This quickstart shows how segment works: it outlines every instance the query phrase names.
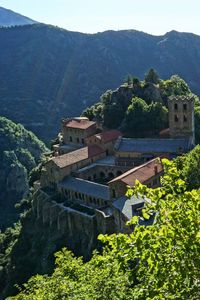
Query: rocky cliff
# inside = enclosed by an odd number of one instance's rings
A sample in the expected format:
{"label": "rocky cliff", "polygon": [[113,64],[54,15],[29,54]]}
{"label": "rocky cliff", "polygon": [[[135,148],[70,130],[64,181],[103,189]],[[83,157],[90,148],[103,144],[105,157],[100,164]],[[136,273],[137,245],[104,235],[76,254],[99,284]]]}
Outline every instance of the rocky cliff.
{"label": "rocky cliff", "polygon": [[22,126],[14,123],[6,118],[0,117],[0,191],[0,207],[1,211],[0,216],[0,229],[5,229],[6,227],[11,225],[17,220],[18,216],[14,206],[16,203],[28,194],[29,188],[28,180],[29,172],[39,163],[41,156],[47,149],[45,146],[35,135],[28,131]]}
{"label": "rocky cliff", "polygon": [[[53,270],[54,262],[54,253],[63,247],[67,247],[70,251],[71,249],[76,256],[83,256],[85,260],[89,259],[93,250],[100,246],[97,242],[97,236],[101,233],[113,233],[115,229],[113,227],[113,217],[109,215],[107,216],[100,212],[65,200],[61,199],[59,195],[52,191],[48,190],[37,190],[29,199],[31,202],[31,209],[25,213],[21,220],[22,227],[14,243],[11,248],[8,261],[5,265],[1,266],[0,279],[0,287],[2,290],[2,294],[0,294],[3,298],[9,294],[10,295],[16,291],[14,284],[21,284],[34,274],[49,274]],[[0,254],[3,254],[0,246]]]}

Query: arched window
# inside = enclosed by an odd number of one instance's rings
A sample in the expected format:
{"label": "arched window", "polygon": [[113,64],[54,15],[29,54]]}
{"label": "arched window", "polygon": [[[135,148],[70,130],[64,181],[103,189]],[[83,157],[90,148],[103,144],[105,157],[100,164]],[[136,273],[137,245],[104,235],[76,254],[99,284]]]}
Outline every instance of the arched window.
{"label": "arched window", "polygon": [[183,121],[186,122],[187,122],[187,116],[185,114],[183,117]]}
{"label": "arched window", "polygon": [[187,104],[185,102],[183,105],[183,110],[186,111],[187,111]]}
{"label": "arched window", "polygon": [[105,178],[105,173],[101,171],[100,173],[100,177],[103,178]]}
{"label": "arched window", "polygon": [[174,110],[178,110],[178,104],[176,102],[174,105]]}
{"label": "arched window", "polygon": [[178,115],[174,115],[174,121],[177,122],[179,121]]}
{"label": "arched window", "polygon": [[122,175],[122,171],[118,170],[116,174],[118,176]]}
{"label": "arched window", "polygon": [[114,178],[114,174],[111,172],[108,173],[109,180],[112,180]]}

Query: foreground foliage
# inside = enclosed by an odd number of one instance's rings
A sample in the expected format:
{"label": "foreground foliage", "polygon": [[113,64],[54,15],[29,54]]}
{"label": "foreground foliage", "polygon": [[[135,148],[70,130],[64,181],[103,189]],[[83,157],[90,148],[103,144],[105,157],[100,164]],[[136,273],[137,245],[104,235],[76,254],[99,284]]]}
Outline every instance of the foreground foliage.
{"label": "foreground foliage", "polygon": [[89,262],[83,262],[82,258],[76,258],[68,251],[64,249],[56,254],[56,267],[54,273],[50,276],[42,276],[38,275],[30,279],[25,286],[25,290],[20,292],[18,296],[11,298],[17,300],[86,299],[113,299],[155,300],[162,299],[185,299],[196,300],[200,299],[200,190],[186,191],[185,182],[180,178],[181,174],[171,162],[165,160],[166,174],[163,179],[162,187],[153,190],[144,186],[137,182],[136,187],[128,190],[127,195],[139,194],[152,199],[143,211],[143,218],[147,218],[156,211],[155,223],[149,227],[138,226],[138,217],[134,217],[130,223],[135,228],[130,235],[122,234],[114,234],[110,236],[99,235],[99,239],[105,244],[102,253],[94,252],[93,256]]}

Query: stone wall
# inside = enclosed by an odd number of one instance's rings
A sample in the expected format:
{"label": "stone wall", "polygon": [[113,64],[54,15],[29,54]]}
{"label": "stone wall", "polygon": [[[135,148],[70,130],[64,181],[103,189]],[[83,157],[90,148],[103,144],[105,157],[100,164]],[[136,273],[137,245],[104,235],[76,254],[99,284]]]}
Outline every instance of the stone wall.
{"label": "stone wall", "polygon": [[175,97],[171,98],[168,102],[169,112],[169,121],[170,135],[172,138],[183,137],[190,137],[194,139],[195,130],[194,121],[194,102],[193,98],[191,98],[183,96]]}
{"label": "stone wall", "polygon": [[106,155],[105,151],[91,158],[86,159],[78,162],[74,164],[66,166],[67,167],[60,168],[51,160],[47,162],[41,173],[41,179],[40,179],[42,188],[43,187],[50,186],[56,186],[58,182],[62,181],[65,177],[69,176],[72,172],[76,171],[81,168],[85,167],[93,163],[98,160],[103,159]]}
{"label": "stone wall", "polygon": [[34,199],[32,205],[33,212],[36,217],[38,222],[42,223],[42,226],[52,228],[52,233],[57,235],[63,238],[64,236],[66,247],[71,250],[77,255],[81,255],[88,259],[93,251],[97,245],[97,236],[101,233],[113,233],[115,230],[115,225],[114,220],[112,215],[102,213],[102,212],[94,209],[92,213],[82,212],[80,211],[56,202],[52,200],[51,196],[41,190],[37,190],[34,195]]}
{"label": "stone wall", "polygon": [[69,128],[65,126],[62,127],[63,140],[65,144],[71,144],[86,145],[86,138],[90,136],[95,134],[96,132],[96,126],[94,123],[94,125],[86,129],[73,128]]}

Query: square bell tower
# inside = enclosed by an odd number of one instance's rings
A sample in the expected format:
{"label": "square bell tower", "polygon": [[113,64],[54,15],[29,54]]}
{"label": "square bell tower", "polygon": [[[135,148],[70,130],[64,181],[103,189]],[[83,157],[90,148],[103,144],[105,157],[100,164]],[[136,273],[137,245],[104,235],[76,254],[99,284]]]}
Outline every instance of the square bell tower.
{"label": "square bell tower", "polygon": [[169,118],[169,123],[170,137],[173,138],[188,138],[191,140],[191,144],[195,146],[195,135],[194,114],[194,100],[193,96],[173,96],[168,99]]}

